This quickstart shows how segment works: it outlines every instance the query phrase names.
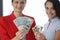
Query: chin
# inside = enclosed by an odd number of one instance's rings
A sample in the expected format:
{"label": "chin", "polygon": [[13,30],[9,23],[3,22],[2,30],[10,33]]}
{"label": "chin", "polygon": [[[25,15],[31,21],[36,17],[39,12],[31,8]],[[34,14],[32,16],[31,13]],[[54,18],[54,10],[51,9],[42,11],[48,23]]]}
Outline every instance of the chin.
{"label": "chin", "polygon": [[49,19],[54,19],[51,17],[49,17]]}
{"label": "chin", "polygon": [[53,19],[53,17],[48,18],[51,19]]}

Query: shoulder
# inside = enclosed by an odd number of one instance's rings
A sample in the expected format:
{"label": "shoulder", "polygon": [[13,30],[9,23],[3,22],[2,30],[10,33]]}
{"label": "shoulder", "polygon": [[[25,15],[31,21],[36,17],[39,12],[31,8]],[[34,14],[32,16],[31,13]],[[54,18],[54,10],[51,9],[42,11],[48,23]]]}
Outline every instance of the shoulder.
{"label": "shoulder", "polygon": [[60,19],[58,19],[54,24],[55,31],[58,31],[60,28]]}
{"label": "shoulder", "polygon": [[58,19],[58,20],[53,23],[57,26],[60,26],[60,19]]}
{"label": "shoulder", "polygon": [[3,16],[1,17],[0,18],[0,24],[6,23],[5,22],[9,16]]}
{"label": "shoulder", "polygon": [[0,20],[6,19],[8,16],[2,16],[1,18],[0,16]]}
{"label": "shoulder", "polygon": [[6,30],[4,28],[6,22],[5,21],[5,20],[7,16],[3,16],[1,17],[0,18],[0,32],[2,33],[6,33]]}

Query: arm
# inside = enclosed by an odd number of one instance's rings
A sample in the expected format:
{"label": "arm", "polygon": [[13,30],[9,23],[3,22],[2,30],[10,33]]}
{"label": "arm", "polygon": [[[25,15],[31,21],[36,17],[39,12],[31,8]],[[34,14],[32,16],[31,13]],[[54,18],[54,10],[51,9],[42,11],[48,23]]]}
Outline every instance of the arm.
{"label": "arm", "polygon": [[55,36],[55,40],[60,40],[60,28],[57,32],[56,30]]}
{"label": "arm", "polygon": [[6,31],[3,27],[3,26],[0,25],[0,40],[19,40],[17,36],[16,36],[11,39],[8,35]]}
{"label": "arm", "polygon": [[4,29],[3,28],[0,24],[0,39],[3,40],[10,40],[10,39],[6,33],[6,30]]}

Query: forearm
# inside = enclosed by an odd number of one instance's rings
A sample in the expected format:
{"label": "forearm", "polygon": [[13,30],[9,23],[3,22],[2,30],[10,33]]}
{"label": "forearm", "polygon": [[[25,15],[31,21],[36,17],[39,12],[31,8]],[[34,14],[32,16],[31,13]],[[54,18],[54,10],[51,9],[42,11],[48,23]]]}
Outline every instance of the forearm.
{"label": "forearm", "polygon": [[54,40],[60,40],[60,29],[57,31],[56,31]]}

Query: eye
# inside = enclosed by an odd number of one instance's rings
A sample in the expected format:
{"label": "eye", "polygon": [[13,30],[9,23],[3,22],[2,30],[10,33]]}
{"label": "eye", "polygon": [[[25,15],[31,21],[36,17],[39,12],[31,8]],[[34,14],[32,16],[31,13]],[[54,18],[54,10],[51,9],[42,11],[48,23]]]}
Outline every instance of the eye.
{"label": "eye", "polygon": [[18,4],[18,1],[14,2]]}
{"label": "eye", "polygon": [[21,2],[21,4],[24,4],[26,2]]}

